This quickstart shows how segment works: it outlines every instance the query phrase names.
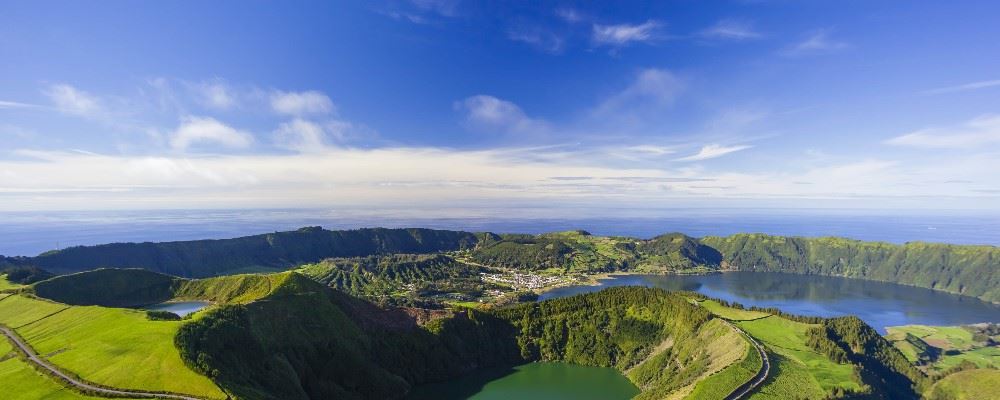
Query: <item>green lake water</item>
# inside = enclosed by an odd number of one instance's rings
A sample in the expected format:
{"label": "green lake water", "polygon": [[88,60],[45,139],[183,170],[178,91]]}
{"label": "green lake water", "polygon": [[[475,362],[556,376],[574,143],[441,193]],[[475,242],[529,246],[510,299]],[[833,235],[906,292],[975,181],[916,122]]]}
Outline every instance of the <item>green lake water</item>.
{"label": "green lake water", "polygon": [[619,400],[629,399],[638,394],[639,390],[619,372],[612,368],[589,367],[563,363],[532,363],[506,369],[477,372],[453,381],[425,385],[414,388],[407,400],[453,400],[464,399],[487,400]]}

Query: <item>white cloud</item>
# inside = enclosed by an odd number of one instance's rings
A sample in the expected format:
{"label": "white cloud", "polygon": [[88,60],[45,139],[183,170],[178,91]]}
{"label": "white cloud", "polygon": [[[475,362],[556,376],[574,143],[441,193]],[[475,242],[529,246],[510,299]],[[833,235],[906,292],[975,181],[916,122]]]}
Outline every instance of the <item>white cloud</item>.
{"label": "white cloud", "polygon": [[207,117],[187,116],[182,119],[182,123],[170,136],[169,142],[172,148],[183,150],[198,144],[215,144],[230,148],[245,148],[253,144],[253,136],[246,132],[238,130],[224,124],[213,118]]}
{"label": "white cloud", "polygon": [[[983,191],[1000,185],[995,171],[1000,167],[1000,159],[991,155],[971,156],[950,163],[922,162],[910,165],[874,159],[833,163],[807,168],[776,166],[768,171],[712,171],[698,165],[675,169],[610,165],[601,153],[569,153],[556,157],[537,157],[554,152],[549,148],[504,148],[481,151],[418,147],[365,149],[328,147],[322,151],[291,154],[252,154],[144,157],[71,152],[17,151],[30,159],[0,158],[0,210],[99,208],[110,209],[172,207],[331,207],[357,205],[380,212],[391,206],[415,210],[438,209],[449,213],[452,205],[461,204],[504,212],[527,202],[544,205],[550,212],[584,206],[646,210],[666,204],[685,205],[785,205],[807,207],[825,204],[842,208],[851,206],[890,207],[898,205],[940,208],[941,201],[997,211],[996,195]],[[961,179],[963,184],[945,183]]]}
{"label": "white cloud", "polygon": [[892,145],[932,149],[973,149],[983,146],[1000,144],[1000,115],[994,114],[986,114],[973,119],[960,126],[945,128],[927,128],[889,139],[885,143]]}
{"label": "white cloud", "polygon": [[534,28],[523,28],[513,29],[508,31],[508,38],[511,40],[526,43],[537,49],[550,54],[557,54],[563,51],[564,43],[564,39],[560,36],[552,32],[536,27]]}
{"label": "white cloud", "polygon": [[562,7],[555,10],[555,15],[567,22],[571,23],[575,23],[580,22],[584,20],[584,15],[577,10],[573,8],[567,7]]}
{"label": "white cloud", "polygon": [[35,108],[39,106],[31,104],[26,103],[7,101],[0,100],[0,109],[6,109],[29,108]]}
{"label": "white cloud", "polygon": [[209,107],[223,110],[228,109],[236,105],[236,97],[222,80],[214,80],[200,83],[194,86],[199,94],[201,103]]}
{"label": "white cloud", "polygon": [[410,0],[411,3],[419,9],[432,12],[447,17],[454,17],[458,15],[458,0]]}
{"label": "white cloud", "polygon": [[606,116],[610,114],[621,113],[633,113],[637,111],[662,109],[664,107],[672,105],[677,96],[681,93],[684,87],[684,82],[669,70],[651,68],[640,71],[628,87],[604,101],[597,109],[597,114]]}
{"label": "white cloud", "polygon": [[736,19],[722,19],[712,26],[700,32],[699,36],[711,39],[728,40],[745,40],[761,38],[763,35],[753,29],[752,24],[747,21]]}
{"label": "white cloud", "polygon": [[938,88],[929,90],[922,92],[925,94],[937,94],[959,92],[969,91],[993,87],[1000,86],[1000,80],[990,80],[984,81],[975,82],[953,86]]}
{"label": "white cloud", "polygon": [[277,91],[271,94],[271,105],[273,110],[279,113],[288,115],[299,116],[309,114],[327,114],[335,112],[335,106],[328,96],[318,91],[288,92]]}
{"label": "white cloud", "polygon": [[831,38],[831,30],[816,30],[809,34],[804,40],[789,47],[784,50],[784,54],[791,56],[829,53],[841,50],[850,46],[845,42],[835,40]]}
{"label": "white cloud", "polygon": [[717,144],[710,144],[702,147],[699,152],[693,155],[677,159],[674,161],[699,161],[711,159],[735,152],[751,148],[753,146],[747,145],[724,146]]}
{"label": "white cloud", "polygon": [[594,43],[599,45],[622,46],[627,45],[633,42],[648,42],[655,39],[657,29],[662,25],[654,20],[650,20],[644,23],[636,25],[625,24],[609,25],[593,24],[592,39]]}
{"label": "white cloud", "polygon": [[327,134],[326,130],[322,125],[302,119],[297,118],[289,122],[282,123],[274,133],[276,144],[280,147],[301,152],[316,152],[325,150],[327,146],[326,140]]}
{"label": "white cloud", "polygon": [[56,108],[63,112],[81,116],[93,117],[103,112],[99,101],[96,97],[67,84],[54,84],[43,90],[43,94],[50,98]]}
{"label": "white cloud", "polygon": [[471,128],[498,131],[508,133],[537,133],[546,129],[548,125],[543,121],[528,117],[519,106],[511,102],[487,95],[474,95],[454,104],[456,108],[466,113],[466,120]]}

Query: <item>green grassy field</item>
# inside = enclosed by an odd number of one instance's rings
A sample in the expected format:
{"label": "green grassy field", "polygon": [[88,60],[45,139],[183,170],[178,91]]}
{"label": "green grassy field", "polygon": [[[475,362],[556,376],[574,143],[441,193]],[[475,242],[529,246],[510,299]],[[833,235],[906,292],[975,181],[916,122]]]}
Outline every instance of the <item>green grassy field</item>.
{"label": "green grassy field", "polygon": [[24,287],[24,285],[13,283],[7,280],[6,274],[0,274],[0,291],[18,289]]}
{"label": "green grassy field", "polygon": [[937,382],[928,392],[925,397],[930,400],[975,400],[996,399],[998,390],[1000,386],[1000,370],[990,369],[978,369],[958,372],[950,375]]}
{"label": "green grassy field", "polygon": [[103,398],[94,397],[82,395],[62,386],[52,379],[37,372],[26,363],[15,356],[16,352],[5,338],[0,340],[0,380],[0,387],[2,387],[3,398],[9,400],[36,400],[40,399],[51,400],[94,400]]}
{"label": "green grassy field", "polygon": [[734,389],[738,387],[753,377],[761,369],[762,361],[757,351],[744,339],[747,344],[744,355],[741,360],[699,382],[695,387],[693,391],[686,399],[695,400],[722,399]]}
{"label": "green grassy field", "polygon": [[[854,379],[853,366],[849,364],[837,364],[824,355],[806,346],[806,330],[815,326],[790,320],[776,316],[771,316],[763,319],[737,322],[738,325],[766,346],[770,352],[776,353],[784,359],[784,365],[778,365],[779,369],[769,386],[773,393],[803,393],[818,389],[827,393],[838,387],[848,390],[858,390],[861,386]],[[807,372],[809,379],[799,372]],[[791,371],[788,375],[782,371]]]}
{"label": "green grassy field", "polygon": [[[182,361],[172,340],[183,321],[149,321],[143,311],[92,306],[69,306],[17,295],[0,300],[0,323],[12,327],[40,354],[57,366],[86,380],[111,387],[152,391],[165,391],[188,394],[216,399],[227,397],[211,380],[190,370]],[[0,386],[15,384],[7,379],[0,379]]]}
{"label": "green grassy field", "polygon": [[807,400],[824,398],[827,394],[818,384],[816,379],[805,365],[789,358],[776,353],[771,353],[771,375],[757,391],[751,395],[750,400],[796,400],[800,399]]}
{"label": "green grassy field", "polygon": [[888,337],[891,338],[909,333],[920,338],[929,344],[933,346],[947,350],[949,349],[962,350],[967,349],[975,344],[973,340],[971,332],[958,326],[936,326],[914,325],[905,325],[907,326],[887,327]]}
{"label": "green grassy field", "polygon": [[[970,331],[958,326],[938,326],[908,325],[887,328],[887,337],[911,362],[920,359],[921,351],[909,341],[905,340],[907,334],[915,336],[926,344],[943,350],[938,359],[929,366],[929,371],[944,371],[956,366],[965,361],[971,362],[981,367],[1000,367],[1000,348],[985,346],[975,341]],[[958,354],[948,354],[956,351]]]}
{"label": "green grassy field", "polygon": [[769,316],[770,314],[764,312],[744,310],[723,306],[714,300],[706,300],[697,302],[703,307],[714,314],[721,317],[732,321],[753,320]]}

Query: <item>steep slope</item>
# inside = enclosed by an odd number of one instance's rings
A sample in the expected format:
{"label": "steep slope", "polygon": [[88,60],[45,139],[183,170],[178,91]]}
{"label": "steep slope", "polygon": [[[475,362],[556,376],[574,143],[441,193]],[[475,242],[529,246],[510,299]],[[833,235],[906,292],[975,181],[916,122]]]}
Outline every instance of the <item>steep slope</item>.
{"label": "steep slope", "polygon": [[775,236],[760,234],[739,234],[726,237],[706,237],[700,241],[722,252],[726,268],[753,271],[772,271],[832,275],[899,283],[946,291],[980,298],[989,301],[1000,301],[1000,248],[992,246],[955,245],[915,242],[899,245],[880,242],[865,242],[840,238],[808,238]]}

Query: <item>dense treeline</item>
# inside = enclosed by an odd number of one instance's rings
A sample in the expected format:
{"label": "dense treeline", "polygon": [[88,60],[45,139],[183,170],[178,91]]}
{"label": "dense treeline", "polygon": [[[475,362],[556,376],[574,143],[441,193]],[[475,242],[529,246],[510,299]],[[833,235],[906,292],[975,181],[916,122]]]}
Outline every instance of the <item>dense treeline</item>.
{"label": "dense treeline", "polygon": [[807,331],[807,344],[838,362],[846,361],[855,365],[860,374],[861,381],[865,383],[864,391],[874,398],[897,399],[916,399],[929,382],[926,376],[912,365],[905,357],[875,330],[854,316],[825,319],[821,327]]}
{"label": "dense treeline", "polygon": [[78,305],[96,305],[118,307],[133,307],[159,303],[174,297],[174,289],[181,280],[175,277],[141,269],[99,269],[80,273],[60,276],[36,283],[33,287],[34,292],[39,296],[67,304]]}
{"label": "dense treeline", "polygon": [[5,267],[3,263],[0,263],[0,275],[6,275],[6,279],[10,282],[20,284],[30,284],[50,278],[54,275],[40,268],[32,266],[20,266],[8,264]]}
{"label": "dense treeline", "polygon": [[650,240],[641,242],[637,249],[640,255],[646,263],[654,262],[672,269],[691,268],[698,266],[718,266],[722,261],[722,255],[714,248],[704,245],[695,239],[679,233],[672,233],[658,236]]}
{"label": "dense treeline", "polygon": [[947,291],[981,298],[988,301],[1000,301],[1000,248],[991,246],[969,246],[914,242],[900,245],[878,242],[866,242],[837,238],[813,238],[787,237],[758,234],[739,234],[726,237],[706,237],[700,241],[722,252],[727,268],[751,271],[772,271],[841,276],[899,283]]}
{"label": "dense treeline", "polygon": [[[653,347],[668,336],[680,342],[712,317],[677,294],[646,288],[616,288],[591,294],[491,311],[464,310],[418,327],[413,316],[401,309],[382,310],[367,302],[324,287],[294,272],[265,300],[242,305],[223,306],[184,326],[175,339],[185,361],[238,397],[249,399],[298,399],[321,398],[358,399],[389,399],[402,397],[414,384],[449,379],[482,367],[511,366],[528,361],[561,360],[588,365],[628,368],[646,359]],[[650,384],[667,383],[697,376],[692,370],[705,366],[696,344],[680,352],[667,354],[664,366],[672,365],[679,373],[666,376],[649,376]]]}
{"label": "dense treeline", "polygon": [[440,294],[460,294],[469,298],[480,297],[486,289],[502,289],[496,285],[481,281],[479,274],[488,270],[486,268],[461,262],[452,257],[440,254],[424,255],[399,254],[395,255],[329,259],[319,263],[302,266],[297,271],[326,285],[355,296],[366,298],[384,305],[429,305],[425,298]]}
{"label": "dense treeline", "polygon": [[510,235],[505,235],[503,240],[486,245],[472,253],[471,258],[479,263],[497,267],[511,268],[529,270],[534,270],[550,268],[564,268],[569,262],[574,249],[563,240],[539,238],[525,235],[516,236]]}
{"label": "dense treeline", "polygon": [[288,232],[281,232],[230,239],[148,243],[119,243],[94,246],[82,246],[47,252],[35,257],[14,259],[20,265],[34,265],[58,273],[74,272],[106,267],[125,268],[142,268],[182,277],[202,277],[219,275],[235,270],[264,267],[284,268],[334,257],[357,257],[382,254],[407,253],[431,253],[471,248],[479,240],[473,233],[424,229],[386,229],[382,228],[330,231],[315,226]]}

